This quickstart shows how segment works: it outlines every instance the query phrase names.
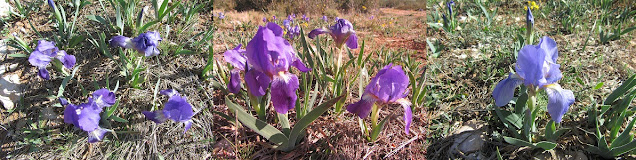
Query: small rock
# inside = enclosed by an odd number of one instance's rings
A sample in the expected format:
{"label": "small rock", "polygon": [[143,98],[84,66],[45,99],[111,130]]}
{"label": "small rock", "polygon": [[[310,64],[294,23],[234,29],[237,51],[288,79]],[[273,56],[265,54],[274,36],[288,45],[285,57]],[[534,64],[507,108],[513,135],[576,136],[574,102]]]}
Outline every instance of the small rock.
{"label": "small rock", "polygon": [[[454,142],[450,149],[453,152],[460,152],[464,155],[468,155],[480,151],[483,147],[485,143],[485,137],[482,130],[479,129],[483,126],[483,122],[469,121],[465,125],[454,131],[453,136],[455,136]],[[478,153],[474,155],[479,155]],[[463,157],[466,158],[470,157]]]}
{"label": "small rock", "polygon": [[[22,92],[20,80],[19,76],[16,74],[1,74],[2,78],[0,78],[0,101],[4,107],[5,109],[10,110],[14,108],[15,104],[15,103],[19,102]],[[6,68],[3,64],[2,68]]]}

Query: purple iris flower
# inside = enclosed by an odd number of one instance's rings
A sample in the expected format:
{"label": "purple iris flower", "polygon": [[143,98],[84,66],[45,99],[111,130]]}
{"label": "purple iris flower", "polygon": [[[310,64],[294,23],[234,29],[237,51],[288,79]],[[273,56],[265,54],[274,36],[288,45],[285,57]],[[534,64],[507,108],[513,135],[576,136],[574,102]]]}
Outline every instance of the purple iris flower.
{"label": "purple iris flower", "polygon": [[300,29],[298,25],[292,28],[292,27],[287,28],[287,33],[286,33],[289,38],[290,39],[294,39],[294,37],[295,37],[299,35],[300,35]]}
{"label": "purple iris flower", "polygon": [[159,32],[150,31],[140,34],[139,36],[132,38],[127,37],[118,35],[113,37],[109,40],[110,45],[125,48],[133,48],[139,52],[143,52],[146,57],[152,56],[161,54],[160,53],[158,48],[159,42],[163,40],[161,39]]}
{"label": "purple iris flower", "polygon": [[285,114],[289,110],[294,108],[297,98],[295,91],[299,88],[299,84],[297,76],[289,72],[290,66],[294,66],[302,72],[306,72],[310,70],[300,60],[297,56],[295,49],[291,46],[289,42],[283,38],[283,30],[279,25],[270,22],[265,26],[260,26],[256,34],[246,47],[245,56],[248,62],[251,66],[245,74],[245,80],[251,94],[258,96],[263,96],[271,83],[271,95],[274,108],[279,113]]}
{"label": "purple iris flower", "polygon": [[92,94],[94,100],[98,107],[102,108],[105,107],[109,107],[115,104],[116,100],[115,98],[115,94],[111,91],[107,89],[103,88],[96,91]]}
{"label": "purple iris flower", "polygon": [[452,0],[451,1],[447,3],[447,7],[449,11],[449,14],[452,18],[453,16],[452,4],[453,5],[455,5],[455,2]]}
{"label": "purple iris flower", "polygon": [[99,126],[99,122],[101,118],[100,114],[103,107],[107,107],[113,105],[115,100],[115,95],[107,89],[101,89],[94,92],[92,97],[88,99],[88,103],[83,103],[79,105],[75,105],[68,102],[66,99],[62,98],[59,99],[61,104],[66,107],[64,114],[64,123],[72,124],[77,127],[88,133],[88,142],[93,143],[102,140],[106,132],[112,132],[112,130],[104,129]]}
{"label": "purple iris flower", "polygon": [[327,16],[324,16],[323,14],[322,19],[322,21],[323,19],[326,23],[328,20]]}
{"label": "purple iris flower", "polygon": [[357,39],[358,39],[351,23],[345,19],[338,19],[337,23],[332,26],[328,29],[322,28],[312,30],[309,34],[309,38],[313,39],[318,35],[326,33],[329,33],[334,40],[338,48],[341,48],[344,43],[346,42],[347,46],[352,49],[354,49],[358,48],[358,44]]}
{"label": "purple iris flower", "polygon": [[262,20],[263,22],[267,22],[267,20],[264,16]]}
{"label": "purple iris flower", "polygon": [[38,75],[45,80],[49,80],[50,76],[48,70],[45,69],[52,60],[57,59],[63,64],[65,68],[69,69],[73,68],[76,62],[75,56],[67,54],[64,50],[60,50],[56,47],[54,42],[47,41],[43,40],[39,40],[35,50],[31,53],[28,60],[31,65],[38,67]]}
{"label": "purple iris flower", "polygon": [[223,12],[219,12],[218,15],[219,20],[220,19],[224,19],[225,17],[224,13]]}
{"label": "purple iris flower", "polygon": [[160,94],[169,96],[170,97],[168,101],[164,106],[164,110],[152,111],[142,111],[146,118],[160,124],[170,119],[175,120],[173,121],[184,123],[185,127],[184,133],[191,127],[192,123],[191,119],[194,114],[191,104],[188,103],[186,98],[181,96],[176,90],[170,89],[160,91]]}
{"label": "purple iris flower", "polygon": [[273,20],[276,20],[277,19],[275,15],[273,15]]}
{"label": "purple iris flower", "polygon": [[338,17],[337,17],[335,18],[335,22],[337,22],[341,19]]}
{"label": "purple iris flower", "polygon": [[283,26],[286,28],[290,28],[291,22],[289,19],[285,19],[283,22]]}
{"label": "purple iris flower", "polygon": [[507,79],[501,80],[496,86],[493,92],[493,97],[497,106],[503,106],[509,103],[513,97],[515,88],[522,84],[532,91],[540,89],[545,89],[548,95],[548,111],[553,121],[560,123],[564,114],[565,114],[571,105],[576,101],[572,91],[560,88],[562,87],[556,82],[561,79],[562,75],[559,69],[560,65],[556,63],[558,55],[557,43],[552,39],[546,36],[541,39],[538,45],[525,45],[519,52],[516,67],[516,73],[510,73]]}
{"label": "purple iris flower", "polygon": [[302,16],[302,17],[304,21],[309,22],[310,18],[309,20],[309,16],[308,18],[304,13]]}
{"label": "purple iris flower", "polygon": [[411,104],[409,100],[405,99],[408,93],[407,88],[409,84],[409,79],[403,71],[401,66],[389,64],[379,71],[366,87],[360,101],[347,106],[348,111],[358,115],[362,119],[366,118],[370,113],[374,104],[385,104],[396,103],[401,104],[404,110],[405,131],[408,135],[411,122],[412,122],[412,115]]}

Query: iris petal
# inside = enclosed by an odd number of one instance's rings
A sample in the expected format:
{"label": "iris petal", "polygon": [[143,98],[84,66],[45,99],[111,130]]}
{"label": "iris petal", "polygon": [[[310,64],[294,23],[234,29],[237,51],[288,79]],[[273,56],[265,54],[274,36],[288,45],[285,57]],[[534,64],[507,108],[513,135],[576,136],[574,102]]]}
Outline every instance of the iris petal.
{"label": "iris petal", "polygon": [[108,131],[108,130],[102,128],[98,128],[93,131],[87,132],[88,134],[88,142],[90,143],[94,143],[103,140],[103,139],[105,135]]}
{"label": "iris petal", "polygon": [[541,86],[547,83],[546,79],[544,78],[544,74],[543,70],[545,57],[545,52],[536,46],[532,45],[525,46],[519,51],[516,68],[517,73],[524,79],[524,84],[527,86]]}
{"label": "iris petal", "polygon": [[265,93],[270,84],[271,80],[267,75],[254,69],[252,69],[245,73],[245,81],[247,85],[249,88],[250,93],[254,95],[255,96],[260,96],[258,97],[265,95]]}
{"label": "iris petal", "polygon": [[295,106],[297,98],[296,91],[299,87],[299,83],[298,79],[296,75],[289,73],[282,75],[274,76],[274,79],[272,83],[271,93],[271,97],[272,103],[274,107],[277,112],[282,114],[286,114],[288,110],[293,109]]}
{"label": "iris petal", "polygon": [[232,70],[231,69],[230,80],[228,84],[227,84],[228,89],[231,93],[238,94],[241,88],[240,71],[240,70],[236,68]]}
{"label": "iris petal", "polygon": [[100,108],[94,103],[89,102],[89,103],[80,104],[79,107],[80,109],[81,107],[81,111],[78,115],[77,123],[78,125],[77,127],[83,130],[88,132],[93,131],[99,127],[99,122],[101,118],[99,114],[101,112],[101,108]]}
{"label": "iris petal", "polygon": [[358,41],[357,43],[358,38],[357,38],[356,34],[351,34],[353,35],[350,35],[346,42],[347,45],[350,49],[354,49],[358,48]]}
{"label": "iris petal", "polygon": [[50,80],[50,78],[51,78],[47,69],[43,67],[39,69],[38,72],[38,76],[46,80]]}
{"label": "iris petal", "polygon": [[373,95],[377,98],[384,103],[395,102],[397,99],[404,98],[405,94],[404,94],[409,84],[409,79],[399,65],[395,65],[389,64],[379,71],[374,78],[372,78],[370,82],[365,89],[365,91]]}
{"label": "iris petal", "polygon": [[189,120],[191,119],[194,113],[193,114],[192,106],[188,103],[184,97],[178,96],[171,96],[163,109],[163,113],[166,118],[174,120],[179,122]]}
{"label": "iris petal", "polygon": [[322,28],[318,28],[320,29],[315,29],[311,31],[310,32],[308,35],[309,38],[312,39],[313,39],[318,35],[326,33],[330,33],[330,31]]}
{"label": "iris petal", "polygon": [[570,105],[571,105],[575,102],[575,98],[572,91],[564,89],[562,89],[560,85],[556,84],[551,84],[546,87],[546,91],[548,95],[548,104],[547,106],[548,112],[553,120],[557,123],[561,123],[563,115],[568,111]]}
{"label": "iris petal", "polygon": [[31,65],[38,67],[45,67],[50,63],[51,59],[51,57],[41,52],[36,50],[31,53],[28,60],[29,61]]}
{"label": "iris petal", "polygon": [[498,83],[493,91],[492,95],[495,100],[495,104],[500,107],[505,105],[509,103],[513,98],[515,89],[524,82],[523,81],[523,80],[515,74],[509,73],[509,77],[503,80]]}
{"label": "iris petal", "polygon": [[361,118],[363,119],[367,117],[370,113],[373,106],[376,100],[374,98],[373,99],[371,94],[365,93],[359,101],[355,103],[347,105],[347,111],[348,111],[357,115]]}
{"label": "iris petal", "polygon": [[142,111],[142,113],[146,118],[147,119],[159,124],[164,122],[168,119],[163,115],[163,111]]}
{"label": "iris petal", "polygon": [[116,98],[115,99],[115,94],[109,90],[105,88],[103,88],[96,91],[92,94],[94,99],[95,99],[95,103],[98,104],[96,105],[102,108],[105,107],[109,107],[115,104]]}
{"label": "iris petal", "polygon": [[237,68],[241,70],[245,70],[245,67],[247,60],[244,54],[245,50],[239,48],[243,45],[239,44],[237,47],[231,50],[226,51],[224,54],[224,60],[234,66],[234,68]]}
{"label": "iris petal", "polygon": [[306,67],[304,63],[299,59],[297,59],[292,62],[292,66],[296,67],[296,68],[302,72],[307,72],[311,70],[311,69]]}
{"label": "iris petal", "polygon": [[131,38],[123,36],[117,35],[119,36],[115,36],[110,39],[109,42],[110,45],[116,47],[129,48],[133,48],[134,44],[132,43]]}
{"label": "iris petal", "polygon": [[410,133],[410,126],[412,122],[412,115],[411,102],[408,100],[403,98],[396,101],[403,107],[404,111],[405,130],[405,133],[408,134]]}
{"label": "iris petal", "polygon": [[72,69],[76,63],[76,59],[74,55],[72,55],[66,54],[61,61],[66,68],[68,69]]}
{"label": "iris petal", "polygon": [[556,63],[557,62],[558,54],[558,50],[556,42],[552,39],[546,36],[545,36],[543,37],[542,37],[538,45],[544,51],[546,55],[546,60],[550,60],[552,63]]}

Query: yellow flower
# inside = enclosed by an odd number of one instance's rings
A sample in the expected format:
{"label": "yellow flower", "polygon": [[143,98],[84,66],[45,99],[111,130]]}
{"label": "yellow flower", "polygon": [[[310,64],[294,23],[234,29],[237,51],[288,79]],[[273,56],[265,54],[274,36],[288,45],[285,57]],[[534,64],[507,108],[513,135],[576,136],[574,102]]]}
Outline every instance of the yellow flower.
{"label": "yellow flower", "polygon": [[384,22],[381,26],[384,28],[385,26]]}
{"label": "yellow flower", "polygon": [[364,6],[362,6],[362,9],[364,10],[368,9]]}
{"label": "yellow flower", "polygon": [[[526,6],[529,6],[531,10],[535,10],[540,8],[539,7],[535,1],[528,1],[527,3],[529,4]],[[527,10],[527,7],[524,7],[525,10]]]}
{"label": "yellow flower", "polygon": [[302,24],[305,25],[303,26],[308,27],[308,24],[306,22]]}

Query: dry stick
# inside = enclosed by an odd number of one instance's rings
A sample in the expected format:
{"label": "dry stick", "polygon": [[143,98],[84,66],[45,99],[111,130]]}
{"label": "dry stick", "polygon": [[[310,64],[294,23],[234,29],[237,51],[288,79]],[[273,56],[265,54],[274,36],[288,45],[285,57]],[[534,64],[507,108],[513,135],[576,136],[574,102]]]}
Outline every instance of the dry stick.
{"label": "dry stick", "polygon": [[368,156],[376,150],[372,150],[377,146],[375,145],[373,145],[369,150],[367,153],[367,154],[364,155],[362,159],[367,159]]}
{"label": "dry stick", "polygon": [[324,137],[327,139],[326,141],[330,149],[335,153],[337,153],[337,149],[336,151],[335,149],[331,143],[330,144],[330,139],[326,138],[328,137],[326,133],[319,128],[320,129],[317,129],[323,136]]}
{"label": "dry stick", "polygon": [[397,148],[392,151],[383,158],[386,159],[396,153],[403,148],[408,144],[415,140],[419,138],[419,135],[416,135],[416,136],[407,141],[403,143]]}

